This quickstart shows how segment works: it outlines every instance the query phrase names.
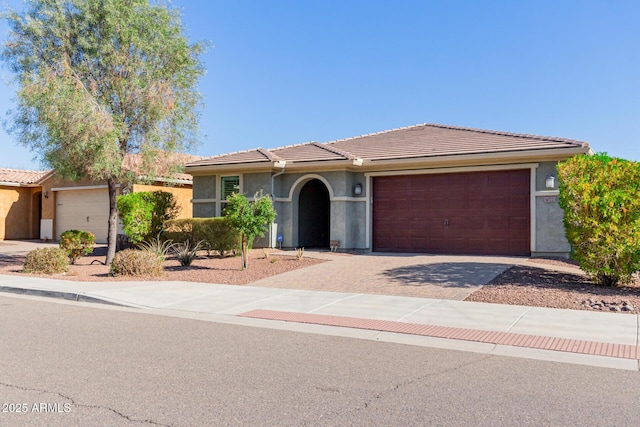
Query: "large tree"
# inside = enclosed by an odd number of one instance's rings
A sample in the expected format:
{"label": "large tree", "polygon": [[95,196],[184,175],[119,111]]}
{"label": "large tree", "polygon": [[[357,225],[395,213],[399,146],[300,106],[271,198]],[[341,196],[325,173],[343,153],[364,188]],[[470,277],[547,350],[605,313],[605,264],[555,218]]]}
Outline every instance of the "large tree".
{"label": "large tree", "polygon": [[205,47],[202,43],[189,44],[177,10],[162,6],[150,4],[148,0],[28,0],[24,12],[9,11],[2,15],[9,23],[10,32],[1,56],[17,77],[17,107],[9,113],[8,131],[63,177],[72,180],[88,179],[107,183],[110,205],[107,264],[114,258],[117,230],[116,186],[131,181],[135,175],[124,165],[125,155],[142,154],[144,176],[156,176],[156,166],[161,165],[166,171],[166,161],[157,158],[167,153],[187,151],[195,142],[201,96],[195,86],[205,71],[200,59]]}

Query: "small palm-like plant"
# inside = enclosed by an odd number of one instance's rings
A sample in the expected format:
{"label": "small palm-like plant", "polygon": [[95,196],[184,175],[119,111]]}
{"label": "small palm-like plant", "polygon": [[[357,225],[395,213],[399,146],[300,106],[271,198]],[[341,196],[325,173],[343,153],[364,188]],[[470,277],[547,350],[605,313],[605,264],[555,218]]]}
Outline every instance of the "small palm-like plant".
{"label": "small palm-like plant", "polygon": [[185,242],[176,244],[172,246],[172,250],[173,254],[182,266],[190,266],[197,257],[197,251],[202,248],[203,242],[201,241],[197,242],[193,248],[188,240]]}
{"label": "small palm-like plant", "polygon": [[140,243],[138,246],[141,250],[153,253],[159,257],[163,262],[171,251],[174,246],[175,246],[172,240],[164,240],[160,239],[160,234],[155,239],[145,242]]}

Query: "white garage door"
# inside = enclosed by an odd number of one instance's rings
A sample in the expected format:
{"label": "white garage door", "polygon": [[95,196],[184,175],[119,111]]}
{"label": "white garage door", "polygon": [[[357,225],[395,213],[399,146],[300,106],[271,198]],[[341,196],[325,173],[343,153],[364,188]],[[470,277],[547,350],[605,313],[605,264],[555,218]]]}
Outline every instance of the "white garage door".
{"label": "white garage door", "polygon": [[64,190],[56,192],[56,236],[58,240],[61,233],[67,230],[74,229],[88,231],[94,234],[96,243],[107,243],[109,206],[108,193],[107,189],[89,189],[87,190]]}

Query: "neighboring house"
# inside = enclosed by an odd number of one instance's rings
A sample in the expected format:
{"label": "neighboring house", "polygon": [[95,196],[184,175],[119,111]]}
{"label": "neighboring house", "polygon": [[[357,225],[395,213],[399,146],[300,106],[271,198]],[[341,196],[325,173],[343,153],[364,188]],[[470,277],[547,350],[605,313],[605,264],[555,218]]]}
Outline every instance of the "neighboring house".
{"label": "neighboring house", "polygon": [[266,150],[262,148],[212,157],[188,163],[185,171],[193,176],[193,217],[220,216],[227,195],[238,191],[251,197],[257,190],[273,195],[277,216],[265,245],[275,246],[278,234],[284,247],[329,247],[330,240],[339,240],[341,249],[360,249],[384,252],[509,255],[567,255],[570,250],[565,234],[558,199],[557,163],[574,155],[592,152],[587,143],[563,138],[537,136],[432,124],[423,124],[324,143],[313,142]]}
{"label": "neighboring house", "polygon": [[0,240],[11,239],[35,239],[40,237],[41,203],[42,190],[40,183],[51,175],[51,171],[32,171],[0,168]]}
{"label": "neighboring house", "polygon": [[[18,191],[14,189],[12,194],[5,190],[6,182],[0,182],[0,191],[3,208],[19,195],[20,203],[13,202],[13,213],[2,216],[6,239],[25,239],[34,238],[58,240],[62,232],[71,229],[87,230],[95,235],[97,243],[107,243],[109,206],[107,184],[102,182],[72,182],[64,180],[51,171],[41,172],[15,171],[27,174],[43,174],[38,180],[33,180]],[[118,187],[118,193],[163,190],[174,194],[181,209],[179,218],[190,218],[192,214],[192,177],[186,174],[172,174],[170,178],[155,178],[132,185],[128,188]],[[130,156],[127,160],[127,166],[141,177],[145,174],[139,170],[140,161],[136,156]],[[195,156],[181,156],[180,159],[191,160],[199,158]]]}

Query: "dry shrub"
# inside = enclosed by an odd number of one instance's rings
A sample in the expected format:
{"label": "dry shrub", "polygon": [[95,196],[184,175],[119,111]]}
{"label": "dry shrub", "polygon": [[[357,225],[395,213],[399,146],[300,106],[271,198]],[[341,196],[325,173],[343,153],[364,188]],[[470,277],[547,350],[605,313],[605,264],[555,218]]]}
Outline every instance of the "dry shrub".
{"label": "dry shrub", "polygon": [[26,256],[24,264],[24,270],[26,273],[47,274],[57,274],[65,272],[68,270],[69,258],[66,251],[60,248],[50,247],[52,248],[40,248],[30,251]]}
{"label": "dry shrub", "polygon": [[163,273],[163,262],[162,258],[152,252],[132,249],[128,249],[116,253],[110,268],[110,274],[113,276],[161,276]]}

